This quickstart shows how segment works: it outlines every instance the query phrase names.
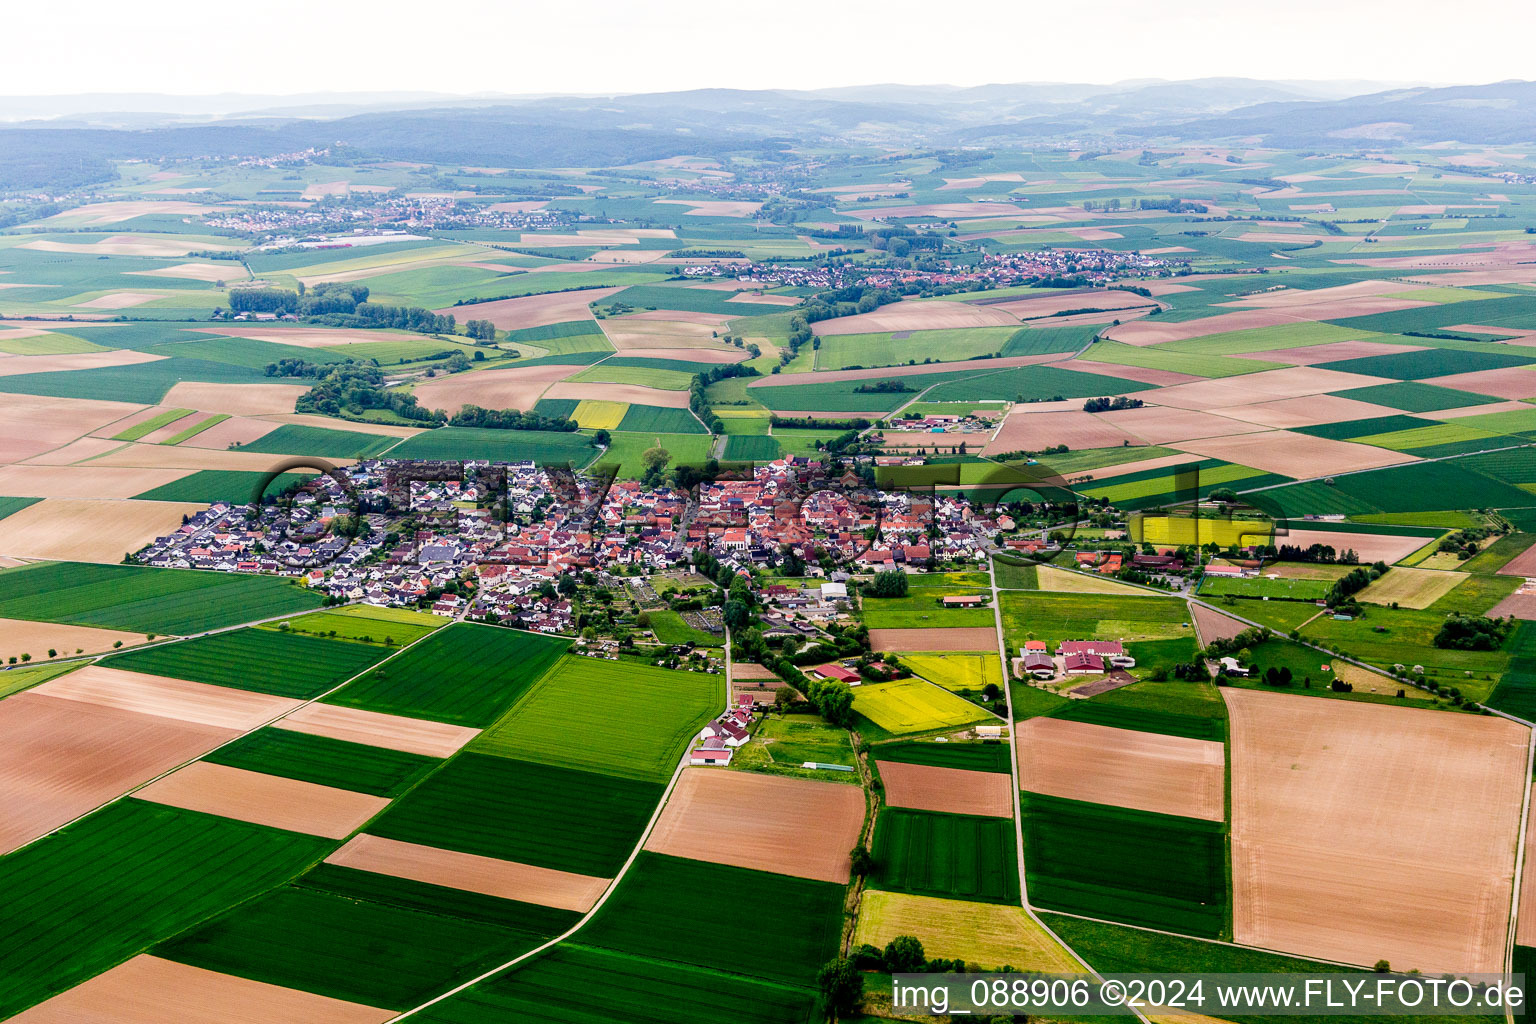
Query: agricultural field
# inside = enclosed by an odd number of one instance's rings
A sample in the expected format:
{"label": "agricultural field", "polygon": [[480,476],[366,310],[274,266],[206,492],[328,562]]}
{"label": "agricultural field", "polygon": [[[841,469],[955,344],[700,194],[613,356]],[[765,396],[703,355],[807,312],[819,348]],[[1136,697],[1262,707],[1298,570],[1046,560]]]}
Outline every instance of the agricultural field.
{"label": "agricultural field", "polygon": [[455,623],[431,636],[327,698],[326,703],[453,724],[483,727],[490,725],[558,660],[568,642],[540,635],[468,623]]}
{"label": "agricultural field", "polygon": [[439,763],[437,758],[284,729],[266,728],[246,735],[206,756],[205,760],[211,763],[375,796],[396,797],[420,780]]}
{"label": "agricultural field", "polygon": [[1031,901],[1041,907],[1210,938],[1220,938],[1227,932],[1226,843],[1222,823],[1116,808],[1027,793],[1022,802],[1025,831],[1025,862]]}
{"label": "agricultural field", "polygon": [[0,919],[9,938],[0,957],[0,1013],[8,1016],[82,981],[150,945],[168,939],[209,916],[278,884],[322,855],[329,844],[321,839],[131,799],[119,802],[7,858],[1,882]]}
{"label": "agricultural field", "polygon": [[282,578],[78,563],[43,563],[0,571],[0,617],[63,622],[148,633],[182,635],[226,627],[257,618],[273,617],[320,607],[322,597]]}
{"label": "agricultural field", "polygon": [[1193,636],[1188,609],[1182,600],[1152,595],[1135,597],[1034,591],[1010,591],[1001,596],[1003,625],[1010,649],[1020,647],[1026,639],[1042,639],[1054,649],[1061,641],[1079,639],[1109,639],[1127,642],[1181,639]]}
{"label": "agricultural field", "polygon": [[1001,687],[1004,683],[1001,664],[995,656],[970,653],[907,654],[902,661],[914,674],[953,691],[981,691],[989,684]]}
{"label": "agricultural field", "polygon": [[261,629],[243,629],[170,644],[164,644],[111,656],[102,662],[113,668],[215,684],[302,699],[313,699],[378,662],[387,652],[368,645]]}
{"label": "agricultural field", "polygon": [[875,889],[982,902],[1013,903],[1019,900],[1019,882],[1012,820],[1004,818],[948,814],[888,807],[878,818],[872,851],[876,865],[869,882]]}
{"label": "agricultural field", "polygon": [[1201,597],[1210,598],[1229,596],[1244,598],[1277,599],[1314,602],[1323,599],[1333,586],[1332,580],[1262,575],[1255,577],[1234,577],[1204,576],[1197,590]]}
{"label": "agricultural field", "polygon": [[[663,782],[671,773],[690,738],[724,706],[723,684],[717,676],[567,655],[514,703],[513,709],[472,743],[470,750],[628,778]],[[615,713],[617,707],[634,704],[650,709],[642,719]],[[572,736],[584,737],[580,743],[572,743]]]}
{"label": "agricultural field", "polygon": [[621,778],[501,757],[465,752],[425,780],[368,826],[369,835],[598,877],[612,877],[629,854],[663,790],[661,783]]}
{"label": "agricultural field", "polygon": [[1080,968],[1076,960],[1029,919],[1022,908],[995,903],[972,902],[868,889],[862,898],[854,945],[868,943],[881,948],[898,935],[915,935],[923,944],[928,957],[960,959],[988,970],[1008,966],[1024,971],[1074,972]]}
{"label": "agricultural field", "polygon": [[909,734],[957,728],[962,726],[997,721],[995,716],[938,686],[921,679],[910,679],[885,683],[868,683],[856,688],[853,709],[887,732],[895,734]]}
{"label": "agricultural field", "polygon": [[266,623],[257,628],[392,647],[407,645],[448,624],[450,620],[439,616],[407,609],[365,605],[353,605],[309,614],[273,623]]}

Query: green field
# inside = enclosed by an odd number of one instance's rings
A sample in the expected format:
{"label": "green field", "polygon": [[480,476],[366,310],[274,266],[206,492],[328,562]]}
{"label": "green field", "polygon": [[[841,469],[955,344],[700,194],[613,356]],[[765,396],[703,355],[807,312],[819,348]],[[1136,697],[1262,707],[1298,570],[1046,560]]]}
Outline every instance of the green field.
{"label": "green field", "polygon": [[[613,432],[610,447],[595,459],[594,468],[617,465],[621,478],[639,478],[645,471],[643,456],[646,451],[659,445],[671,456],[669,467],[684,465],[702,466],[710,456],[714,441],[713,437],[703,432],[703,427],[694,420],[698,433]],[[686,410],[662,410],[666,412],[686,414]],[[636,410],[653,408],[631,406],[630,414]]]}
{"label": "green field", "polygon": [[662,784],[591,773],[476,753],[462,753],[390,807],[367,829],[370,833],[402,841],[602,877],[612,877],[630,853],[664,788]]}
{"label": "green field", "polygon": [[1012,327],[993,327],[928,330],[828,336],[820,339],[815,359],[817,369],[830,370],[858,367],[893,366],[928,360],[953,362],[1001,352],[1015,334],[1031,333]]}
{"label": "green field", "polygon": [[581,469],[591,461],[597,450],[589,445],[590,436],[577,432],[521,431],[463,427],[441,427],[412,436],[390,451],[391,458],[429,460],[487,460],[501,462],[532,460],[541,464],[563,465],[570,463]]}
{"label": "green field", "polygon": [[1332,580],[1283,577],[1274,579],[1263,577],[1235,578],[1206,576],[1201,579],[1197,592],[1203,597],[1231,596],[1266,599],[1270,598],[1305,601],[1314,601],[1323,599],[1333,586]]}
{"label": "green field", "polygon": [[308,614],[276,623],[263,624],[260,628],[388,646],[404,646],[451,622],[447,618],[410,609],[362,605],[353,605]]}
{"label": "green field", "polygon": [[32,497],[0,497],[0,519],[3,519],[36,503],[43,499]]}
{"label": "green field", "polygon": [[385,656],[387,652],[367,645],[260,629],[249,628],[112,655],[101,662],[108,667],[237,688],[301,699],[312,699],[359,673]]}
{"label": "green field", "polygon": [[1393,382],[1331,393],[1335,396],[1378,405],[1413,413],[1431,412],[1500,402],[1497,398],[1415,381]]}
{"label": "green field", "polygon": [[[205,503],[225,502],[239,505],[250,504],[258,487],[266,480],[267,473],[252,471],[228,470],[199,470],[182,478],[135,495],[135,499],[148,500]],[[316,474],[309,472],[282,473],[265,485],[264,495],[278,495],[288,487],[301,482]]]}
{"label": "green field", "polygon": [[303,425],[286,424],[254,441],[239,446],[241,451],[334,458],[374,458],[400,443],[401,439],[393,436]]}
{"label": "green field", "polygon": [[[631,403],[618,426],[617,431],[647,434],[678,434],[683,435],[708,433],[703,424],[687,409],[683,409]],[[665,445],[671,450],[673,444],[669,442]]]}
{"label": "green field", "polygon": [[444,915],[354,899],[306,888],[284,887],[234,909],[155,949],[154,955],[209,970],[395,1011],[410,1008],[538,945],[542,937]]}
{"label": "green field", "polygon": [[[688,390],[696,374],[673,369],[626,365],[612,365],[606,361],[600,364],[579,372],[567,379],[573,382],[631,384],[665,390]],[[600,394],[602,389],[594,389],[594,394]]]}
{"label": "green field", "polygon": [[1010,591],[1000,595],[1004,629],[1010,649],[1020,647],[1026,639],[1042,639],[1054,649],[1062,640],[1111,639],[1128,642],[1185,638],[1194,636],[1186,604],[1178,598],[1151,596],[1147,597],[1038,591]]}
{"label": "green field", "polygon": [[884,890],[986,902],[1013,903],[1019,901],[1019,883],[1013,821],[1009,819],[940,813],[887,807],[878,818],[872,851],[876,866],[870,877],[870,885]]}
{"label": "green field", "polygon": [[[818,968],[836,952],[842,920],[843,885],[642,852],[620,887],[579,934],[581,944],[712,970],[749,974],[772,982],[810,987]],[[708,942],[699,941],[698,919],[691,909],[700,893],[751,892],[757,907],[749,927],[724,927],[712,930]]]}
{"label": "green field", "polygon": [[[819,1019],[815,995],[805,990],[753,980],[750,962],[742,965],[738,974],[714,972],[565,943],[514,971],[498,976],[438,1004],[418,1015],[423,1024],[504,1024],[508,1022],[539,1021],[554,1024],[670,1024],[677,1021],[727,1021],[731,1024],[808,1024]],[[572,1006],[572,994],[580,994],[580,1008]]]}
{"label": "green field", "polygon": [[1031,901],[1035,906],[1219,939],[1228,929],[1226,842],[1222,824],[1025,793],[1022,804],[1025,824],[1025,862]]}
{"label": "green field", "polygon": [[806,714],[767,716],[754,728],[752,742],[738,749],[732,761],[732,768],[854,784],[861,784],[856,772],[838,773],[802,767],[808,763],[842,765],[853,769],[857,763],[848,730],[831,725],[818,716]]}
{"label": "green field", "polygon": [[562,933],[580,918],[577,912],[514,900],[326,863],[316,865],[294,882],[296,886],[341,896],[352,900],[444,915],[461,920],[488,923],[503,929],[547,937]]}
{"label": "green field", "polygon": [[177,445],[230,418],[230,414],[221,413],[199,418],[184,429],[160,442],[161,444],[169,446]]}
{"label": "green field", "polygon": [[1214,354],[1171,351],[1160,344],[1141,347],[1111,341],[1101,341],[1088,349],[1078,362],[1130,366],[1174,372],[1209,378],[1222,378],[1271,369],[1281,368],[1283,364],[1247,358],[1230,358]]}
{"label": "green field", "polygon": [[[471,750],[620,777],[663,781],[670,776],[691,737],[725,705],[723,677],[567,655],[512,707],[511,711],[473,742]],[[619,714],[621,707],[645,708],[644,714]]]}
{"label": "green field", "polygon": [[232,905],[280,883],[332,848],[332,841],[131,799],[119,801],[7,858],[0,876],[0,928],[8,938],[0,952],[0,1016],[6,1017],[80,982]]}
{"label": "green field", "polygon": [[322,595],[304,589],[290,580],[277,577],[85,563],[53,562],[0,571],[0,617],[62,622],[139,632],[184,635],[319,607]]}
{"label": "green field", "polygon": [[1536,363],[1536,357],[1507,350],[1497,351],[1469,351],[1447,348],[1430,348],[1417,351],[1357,358],[1319,364],[1323,368],[1337,371],[1409,381]]}
{"label": "green field", "polygon": [[879,744],[870,748],[870,757],[875,760],[998,773],[1008,773],[1011,747],[1004,743],[987,742],[975,743],[905,741]]}
{"label": "green field", "polygon": [[1179,688],[1203,686],[1210,691],[1215,688],[1196,683],[1143,682],[1104,694],[1092,700],[1072,701],[1054,713],[1053,717],[1103,726],[1220,742],[1225,738],[1225,705],[1212,691],[1205,700],[1189,699],[1182,694],[1176,695]]}
{"label": "green field", "polygon": [[113,440],[134,441],[189,415],[195,410],[182,408],[172,409],[140,422],[124,430],[113,436]]}
{"label": "green field", "polygon": [[[985,584],[971,587],[912,587],[904,598],[863,598],[861,602],[862,619],[869,628],[986,627],[994,625],[995,618]],[[987,606],[976,608],[948,608],[942,605],[942,597],[978,595],[988,598]]]}
{"label": "green field", "polygon": [[546,671],[567,647],[568,640],[472,623],[454,623],[329,697],[326,703],[482,728],[489,725]]}
{"label": "green field", "polygon": [[273,727],[268,727],[246,735],[206,755],[204,761],[261,773],[378,796],[395,797],[419,780],[438,763],[436,758]]}
{"label": "green field", "polygon": [[[724,460],[731,461],[772,462],[782,455],[780,442],[775,437],[764,435],[732,434],[728,439],[724,453]],[[726,421],[728,428],[732,421]]]}

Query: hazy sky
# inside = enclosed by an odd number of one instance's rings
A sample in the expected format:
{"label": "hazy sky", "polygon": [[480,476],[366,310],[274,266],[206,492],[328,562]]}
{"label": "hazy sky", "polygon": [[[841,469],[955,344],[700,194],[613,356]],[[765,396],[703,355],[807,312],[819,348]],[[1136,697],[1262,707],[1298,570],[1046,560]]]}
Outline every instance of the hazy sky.
{"label": "hazy sky", "polygon": [[618,0],[447,0],[271,0],[254,6],[187,0],[76,0],[60,4],[21,0],[7,5],[0,95],[31,95],[91,92],[252,93],[410,90],[449,92],[632,92],[704,87],[819,87],[884,82],[973,84],[1027,81],[1111,82],[1131,78],[1255,77],[1472,83],[1536,76],[1530,47],[1536,8],[1529,0],[1179,0],[1159,4],[1148,0],[974,0],[946,3],[929,0]]}

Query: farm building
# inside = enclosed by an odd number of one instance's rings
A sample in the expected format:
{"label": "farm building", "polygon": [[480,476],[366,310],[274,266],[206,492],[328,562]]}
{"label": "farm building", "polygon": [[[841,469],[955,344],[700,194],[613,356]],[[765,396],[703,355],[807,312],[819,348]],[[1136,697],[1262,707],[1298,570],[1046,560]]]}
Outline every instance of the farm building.
{"label": "farm building", "polygon": [[981,595],[951,595],[942,597],[941,602],[944,607],[980,607],[986,603],[987,598]]}
{"label": "farm building", "polygon": [[844,682],[856,686],[862,679],[857,672],[840,665],[829,663],[810,669],[810,674],[820,679]]}
{"label": "farm building", "polygon": [[716,738],[710,737],[700,746],[694,749],[690,755],[690,764],[708,766],[729,766],[735,751]]}
{"label": "farm building", "polygon": [[1053,677],[1056,673],[1055,661],[1048,655],[1042,652],[1027,652],[1021,660],[1023,672],[1039,679],[1048,679]]}
{"label": "farm building", "polygon": [[1100,674],[1105,671],[1105,660],[1096,654],[1088,653],[1067,654],[1064,660],[1065,671],[1069,675]]}

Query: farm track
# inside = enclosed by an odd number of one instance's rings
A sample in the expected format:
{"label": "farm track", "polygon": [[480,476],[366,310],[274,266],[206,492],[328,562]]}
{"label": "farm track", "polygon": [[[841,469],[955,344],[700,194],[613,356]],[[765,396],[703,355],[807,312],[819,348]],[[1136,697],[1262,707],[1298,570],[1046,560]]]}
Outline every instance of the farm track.
{"label": "farm track", "polygon": [[[400,1012],[382,1023],[389,1024],[408,1019],[431,1007],[540,955],[575,935],[597,914],[616,891],[638,858],[661,816],[684,770],[689,764],[690,749],[684,749],[650,818],[629,854],[602,895],[585,914],[564,932],[530,950],[416,1006]],[[727,631],[725,647],[726,670],[723,674],[724,696],[720,711],[729,710],[733,659],[730,637]]]}

